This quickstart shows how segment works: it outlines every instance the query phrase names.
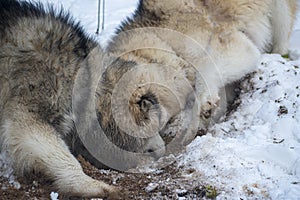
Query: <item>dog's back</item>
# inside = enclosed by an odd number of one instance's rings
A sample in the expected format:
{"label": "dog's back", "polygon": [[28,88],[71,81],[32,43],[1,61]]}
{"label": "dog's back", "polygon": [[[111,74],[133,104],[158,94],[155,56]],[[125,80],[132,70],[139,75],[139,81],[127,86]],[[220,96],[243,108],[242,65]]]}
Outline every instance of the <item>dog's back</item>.
{"label": "dog's back", "polygon": [[[57,113],[53,113],[53,107],[60,105],[59,109],[67,109],[70,103],[71,93],[73,85],[73,81],[79,67],[78,63],[82,62],[96,45],[94,41],[88,39],[79,25],[75,24],[68,14],[63,11],[57,11],[49,6],[47,13],[41,4],[37,3],[19,2],[10,0],[6,1],[1,0],[0,3],[0,30],[1,38],[0,42],[1,48],[0,57],[1,61],[0,66],[0,73],[2,77],[2,81],[6,80],[10,88],[9,95],[5,98],[18,98],[24,104],[28,105],[33,112],[39,113],[40,116],[49,121],[62,113],[56,109]],[[62,104],[66,108],[61,108]]]}

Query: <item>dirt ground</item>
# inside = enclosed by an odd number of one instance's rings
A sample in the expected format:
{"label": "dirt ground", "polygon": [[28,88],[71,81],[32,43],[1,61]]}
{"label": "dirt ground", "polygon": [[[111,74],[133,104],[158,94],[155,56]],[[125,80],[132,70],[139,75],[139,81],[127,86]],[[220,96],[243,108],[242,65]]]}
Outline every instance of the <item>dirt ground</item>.
{"label": "dirt ground", "polygon": [[[101,180],[107,183],[118,187],[128,194],[124,199],[149,200],[188,199],[214,199],[217,197],[219,189],[210,185],[206,185],[201,182],[201,174],[198,174],[195,169],[180,166],[174,161],[162,168],[157,169],[152,173],[131,173],[119,172],[112,170],[99,170],[86,161],[81,157],[77,157],[83,167],[85,173],[97,180]],[[45,200],[51,199],[50,194],[56,190],[51,187],[51,182],[40,174],[34,174],[29,177],[17,177],[17,180],[21,185],[20,189],[16,189],[6,178],[0,176],[0,200],[12,200],[16,199],[21,200]],[[230,105],[228,109],[228,114],[236,109],[240,103],[239,98],[236,98],[233,104]],[[69,198],[59,195],[58,199],[77,199],[75,198]],[[205,135],[205,131],[199,131],[198,136]]]}
{"label": "dirt ground", "polygon": [[[214,198],[214,191],[202,185],[192,178],[187,178],[187,176],[191,177],[195,170],[193,169],[184,170],[180,167],[175,162],[167,166],[152,173],[124,173],[111,170],[100,170],[94,167],[83,159],[80,156],[78,159],[81,163],[84,169],[85,173],[96,179],[101,180],[109,184],[117,186],[128,193],[128,195],[125,199],[178,199],[181,197],[185,197],[188,199],[202,199],[203,197]],[[50,192],[55,191],[51,186],[51,182],[43,177],[41,174],[36,174],[28,178],[17,178],[17,180],[21,185],[21,189],[15,189],[13,185],[9,183],[6,178],[0,177],[0,199],[18,199],[39,200],[50,199]],[[59,196],[58,199],[75,199],[73,198],[68,198]]]}
{"label": "dirt ground", "polygon": [[[153,173],[131,173],[119,172],[112,170],[99,170],[86,161],[81,157],[77,157],[83,167],[85,173],[97,180],[101,180],[107,183],[118,187],[128,194],[125,199],[150,200],[185,199],[214,199],[217,197],[219,189],[210,185],[206,185],[201,182],[201,174],[198,174],[194,169],[186,167],[182,167],[175,161],[170,163],[164,167],[156,169]],[[29,177],[17,177],[17,180],[21,185],[20,189],[16,189],[6,178],[0,176],[0,200],[12,200],[16,199],[21,200],[45,200],[51,199],[50,196],[51,192],[55,192],[55,189],[51,187],[51,182],[40,174],[34,174]],[[229,105],[227,116],[230,112],[234,112],[240,103],[239,98],[236,98],[233,104]],[[58,199],[77,199],[75,198],[69,198],[59,195]],[[198,136],[205,135],[205,131],[199,131]]]}

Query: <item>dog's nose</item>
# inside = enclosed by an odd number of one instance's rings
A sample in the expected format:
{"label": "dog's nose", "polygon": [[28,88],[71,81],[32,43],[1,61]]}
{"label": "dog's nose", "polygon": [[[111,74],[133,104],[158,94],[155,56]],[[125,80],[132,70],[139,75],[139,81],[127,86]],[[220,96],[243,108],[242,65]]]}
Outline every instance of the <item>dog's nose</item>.
{"label": "dog's nose", "polygon": [[157,160],[158,159],[163,156],[164,156],[166,150],[165,143],[159,134],[157,134],[157,135],[151,138],[149,138],[146,144],[144,149],[144,153],[147,154]]}
{"label": "dog's nose", "polygon": [[152,157],[156,160],[157,160],[163,156],[164,156],[165,152],[165,148],[164,146],[162,147],[158,148],[160,149],[155,149],[151,148],[146,150],[145,153]]}

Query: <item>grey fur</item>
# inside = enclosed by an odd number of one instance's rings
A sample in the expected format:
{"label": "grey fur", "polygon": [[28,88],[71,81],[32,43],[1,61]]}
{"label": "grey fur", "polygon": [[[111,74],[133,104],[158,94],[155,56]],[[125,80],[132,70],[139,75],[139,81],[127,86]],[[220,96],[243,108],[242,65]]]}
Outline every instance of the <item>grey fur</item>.
{"label": "grey fur", "polygon": [[[71,154],[72,151],[75,155],[81,154],[88,160],[97,166],[104,166],[85,147],[76,129],[76,115],[73,111],[73,95],[75,81],[81,81],[88,88],[78,96],[84,100],[95,99],[97,117],[107,137],[117,146],[129,151],[140,153],[146,153],[146,157],[160,157],[164,152],[164,143],[160,137],[156,136],[145,138],[138,138],[128,135],[118,127],[111,113],[111,97],[113,88],[120,77],[135,65],[135,63],[109,59],[106,64],[113,64],[101,77],[102,70],[104,70],[104,53],[94,40],[86,35],[80,26],[63,10],[56,10],[51,7],[44,8],[40,3],[19,2],[11,0],[0,0],[0,6],[0,132],[2,147],[2,151],[8,151],[12,158],[15,170],[20,174],[34,170],[41,171],[55,181],[55,185],[60,192],[73,196],[118,198],[117,189],[102,182],[94,180],[84,174],[78,162]],[[145,96],[146,100],[139,100],[132,105],[139,109],[131,113],[140,127],[151,124],[152,118],[146,117],[152,113],[158,116],[161,111],[157,101],[153,101],[147,92],[139,94],[141,99]],[[139,161],[131,157],[132,161],[123,158],[125,168],[131,166]],[[87,135],[92,127],[85,127],[81,133],[85,137],[91,139],[96,135]],[[96,84],[97,92],[93,93],[93,87],[92,80],[102,80]],[[84,77],[80,80],[76,80],[80,70],[84,70]],[[91,105],[83,105],[78,109],[84,111],[90,109]],[[141,101],[152,102],[147,105]],[[114,158],[113,154],[108,156]],[[85,116],[87,121],[89,116]],[[108,152],[99,152],[103,154]]]}

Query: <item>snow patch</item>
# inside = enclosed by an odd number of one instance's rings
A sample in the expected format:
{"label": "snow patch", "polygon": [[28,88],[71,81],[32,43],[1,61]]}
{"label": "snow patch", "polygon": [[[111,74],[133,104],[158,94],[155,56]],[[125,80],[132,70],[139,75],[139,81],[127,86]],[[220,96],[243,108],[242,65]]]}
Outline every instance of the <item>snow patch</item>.
{"label": "snow patch", "polygon": [[51,200],[58,200],[58,198],[59,194],[55,192],[51,192],[50,196]]}
{"label": "snow patch", "polygon": [[[16,180],[16,178],[13,174],[13,170],[11,162],[11,158],[9,157],[7,151],[6,153],[5,151],[0,153],[0,177],[3,177],[7,179],[10,185],[17,189],[20,189],[21,187],[20,183]],[[7,189],[7,188],[4,184],[1,189]]]}
{"label": "snow patch", "polygon": [[199,137],[188,146],[188,150],[183,156],[180,165],[195,168],[201,175],[200,177],[204,183],[210,184],[215,186],[222,191],[218,198],[220,199],[236,197],[245,198],[249,198],[296,199],[300,197],[300,124],[300,70],[298,66],[300,60],[296,61],[289,61],[278,55],[269,55],[267,54],[263,56],[255,74],[250,81],[253,85],[254,90],[242,92],[241,99],[242,103],[237,110],[224,122],[217,124],[210,128],[209,133],[205,136]]}

